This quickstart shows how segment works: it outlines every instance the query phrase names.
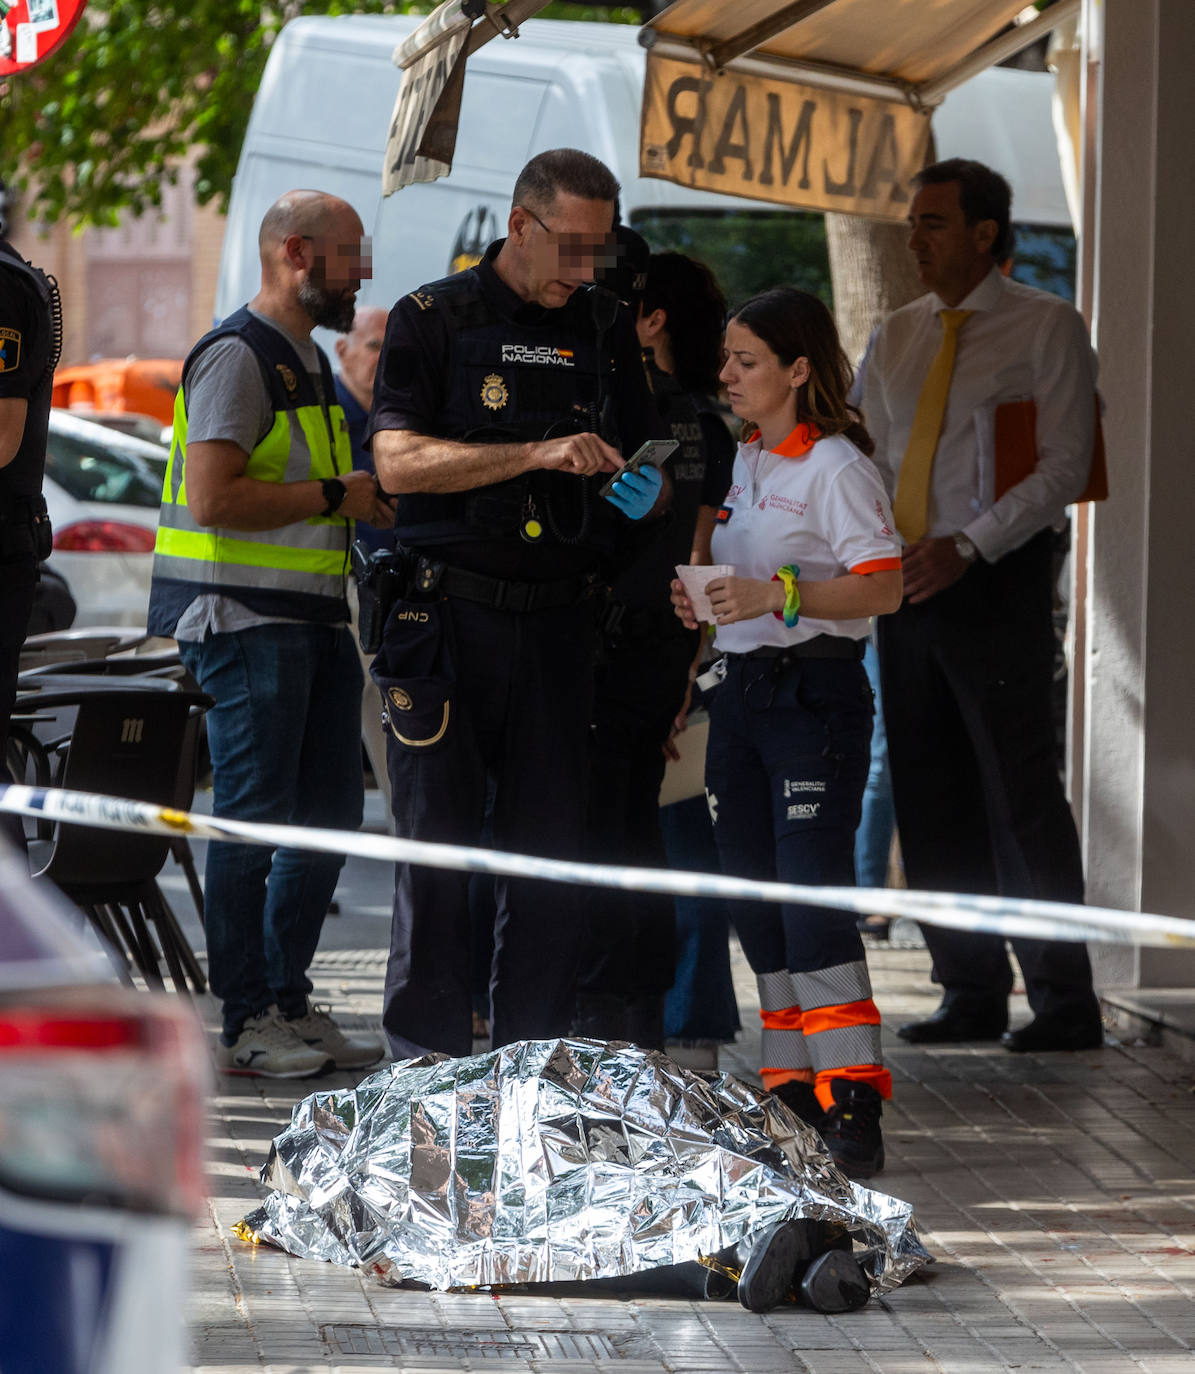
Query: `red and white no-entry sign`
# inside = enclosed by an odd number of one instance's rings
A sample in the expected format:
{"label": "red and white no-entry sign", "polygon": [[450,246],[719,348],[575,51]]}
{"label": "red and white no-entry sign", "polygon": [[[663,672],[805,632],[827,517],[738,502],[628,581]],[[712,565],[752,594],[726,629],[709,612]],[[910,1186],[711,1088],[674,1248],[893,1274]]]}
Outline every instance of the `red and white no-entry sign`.
{"label": "red and white no-entry sign", "polygon": [[84,8],[86,0],[0,0],[0,78],[29,68],[44,60],[66,41]]}

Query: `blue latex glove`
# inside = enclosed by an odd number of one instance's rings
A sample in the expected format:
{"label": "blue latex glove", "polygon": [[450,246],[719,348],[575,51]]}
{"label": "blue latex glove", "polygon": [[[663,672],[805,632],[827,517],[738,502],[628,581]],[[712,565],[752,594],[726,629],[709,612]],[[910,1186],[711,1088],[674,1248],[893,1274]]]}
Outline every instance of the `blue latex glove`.
{"label": "blue latex glove", "polygon": [[645,465],[637,471],[622,473],[616,480],[610,493],[606,498],[631,520],[641,519],[653,508],[663,484],[663,476],[659,469],[651,465]]}

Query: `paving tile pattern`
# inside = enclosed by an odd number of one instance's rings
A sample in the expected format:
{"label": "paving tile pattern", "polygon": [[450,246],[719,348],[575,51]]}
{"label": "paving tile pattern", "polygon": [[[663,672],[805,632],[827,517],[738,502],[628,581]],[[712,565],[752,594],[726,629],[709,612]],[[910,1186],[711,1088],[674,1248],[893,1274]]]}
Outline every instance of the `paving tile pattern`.
{"label": "paving tile pattern", "polygon": [[[222,1078],[210,1103],[210,1211],[196,1232],[190,1309],[194,1369],[210,1373],[390,1370],[425,1372],[527,1370],[542,1374],[770,1374],[987,1374],[991,1371],[1082,1371],[1086,1374],[1195,1374],[1195,1069],[1156,1047],[1125,1041],[1082,1054],[1015,1056],[990,1045],[925,1050],[885,1033],[897,1093],[884,1118],[889,1166],[879,1186],[913,1201],[935,1264],[889,1296],[840,1319],[790,1307],[760,1317],[731,1304],[648,1297],[587,1296],[581,1284],[556,1292],[436,1293],[386,1289],[349,1271],[239,1242],[229,1229],[261,1198],[257,1175],[272,1136],[310,1084]],[[346,1025],[377,1025],[383,967],[380,952],[344,950],[318,956],[316,998],[332,1000]],[[871,961],[878,1003],[891,1026],[937,1005],[923,949],[872,947]],[[750,1076],[759,1039],[753,979],[738,960],[735,976],[746,1030],[723,1061]],[[1024,999],[1014,999],[1014,1019],[1025,1016]],[[214,1026],[214,1003],[205,1001],[205,1019]]]}

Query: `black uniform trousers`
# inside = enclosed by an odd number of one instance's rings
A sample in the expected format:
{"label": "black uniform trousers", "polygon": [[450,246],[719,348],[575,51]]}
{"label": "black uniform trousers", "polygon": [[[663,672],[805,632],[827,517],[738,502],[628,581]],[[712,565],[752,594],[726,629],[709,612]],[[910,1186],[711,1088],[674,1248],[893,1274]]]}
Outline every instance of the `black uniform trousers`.
{"label": "black uniform trousers", "polygon": [[[8,559],[0,558],[0,783],[11,780],[6,761],[10,717],[15,701],[21,648],[25,640],[34,600],[39,568],[35,559],[17,557]],[[23,848],[24,841],[20,817],[6,814],[0,821],[0,829],[13,844]]]}
{"label": "black uniform trousers", "polygon": [[[909,888],[1082,902],[1084,886],[1078,837],[1059,774],[1051,702],[1055,644],[1052,616],[1052,534],[1047,529],[994,564],[977,560],[957,583],[927,601],[877,619],[882,691],[897,820]],[[946,1004],[982,1008],[1004,1003],[1014,981],[1003,938],[923,926]],[[1087,950],[1083,943],[1014,939],[1032,1011],[1079,1020],[1098,1017]]]}
{"label": "black uniform trousers", "polygon": [[[670,610],[655,616],[632,611],[639,622],[654,620],[653,633],[646,624],[608,644],[597,677],[591,745],[588,840],[589,856],[594,862],[662,868],[667,865],[659,814],[659,794],[667,763],[662,749],[684,699],[688,670],[696,651],[696,636],[685,631]],[[588,948],[580,985],[586,990],[622,997],[663,996],[673,984],[675,965],[675,904],[672,896],[591,888],[586,904],[590,911]]]}
{"label": "black uniform trousers", "polygon": [[[586,797],[586,746],[592,699],[595,628],[587,605],[520,613],[501,611],[455,597],[428,602],[398,602],[389,614],[384,647],[372,669],[389,711],[388,758],[397,835],[422,840],[477,846],[482,832],[488,791],[492,785],[492,836],[495,849],[574,859],[582,853]],[[405,864],[397,866],[391,940],[382,1024],[396,1059],[434,1050],[461,1057],[472,1051],[472,971],[468,873]],[[578,889],[533,878],[497,878],[495,937],[490,981],[493,1045],[569,1033],[583,930]]]}

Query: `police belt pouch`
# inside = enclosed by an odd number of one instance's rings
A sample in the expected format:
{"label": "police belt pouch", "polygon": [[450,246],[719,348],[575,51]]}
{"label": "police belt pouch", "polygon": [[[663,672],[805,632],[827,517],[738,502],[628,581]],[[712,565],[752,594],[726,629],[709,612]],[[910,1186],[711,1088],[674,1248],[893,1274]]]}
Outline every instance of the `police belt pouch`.
{"label": "police belt pouch", "polygon": [[352,545],[350,562],[353,575],[357,583],[359,608],[357,629],[362,652],[375,655],[381,648],[387,616],[393,603],[408,592],[411,575],[411,556],[402,550],[375,549],[359,539]]}
{"label": "police belt pouch", "polygon": [[454,708],[455,668],[448,608],[442,600],[413,600],[402,596],[391,602],[380,649],[371,666],[371,675],[382,696],[383,723],[397,744],[411,751],[425,751],[441,746],[448,737]]}
{"label": "police belt pouch", "polygon": [[52,553],[52,530],[44,499],[40,497],[19,498],[6,508],[0,509],[0,558],[9,559],[31,558],[43,563]]}

